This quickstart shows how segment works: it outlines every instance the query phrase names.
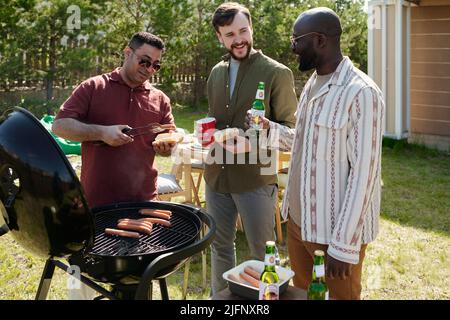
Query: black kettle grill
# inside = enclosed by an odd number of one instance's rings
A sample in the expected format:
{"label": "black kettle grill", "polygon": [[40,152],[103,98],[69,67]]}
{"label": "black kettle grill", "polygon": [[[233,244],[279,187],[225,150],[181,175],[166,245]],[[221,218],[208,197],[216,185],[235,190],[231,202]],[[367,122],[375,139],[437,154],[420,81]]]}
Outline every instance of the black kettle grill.
{"label": "black kettle grill", "polygon": [[[193,255],[207,248],[212,242],[215,232],[215,222],[201,210],[191,206],[166,202],[150,202],[120,203],[89,209],[80,183],[69,162],[53,138],[34,116],[25,109],[16,107],[6,111],[0,118],[0,212],[6,224],[0,223],[0,236],[10,231],[16,241],[26,249],[47,259],[38,290],[36,299],[46,299],[55,267],[59,267],[70,274],[79,269],[79,280],[101,294],[99,298],[120,299],[151,299],[152,287],[152,280],[159,280],[162,298],[169,299],[165,278],[177,270]],[[137,239],[106,235],[105,228],[114,228],[120,218],[138,218],[140,208],[164,209],[172,211],[171,228],[155,225],[151,235],[142,235]],[[113,289],[109,292],[96,282],[111,284]]]}

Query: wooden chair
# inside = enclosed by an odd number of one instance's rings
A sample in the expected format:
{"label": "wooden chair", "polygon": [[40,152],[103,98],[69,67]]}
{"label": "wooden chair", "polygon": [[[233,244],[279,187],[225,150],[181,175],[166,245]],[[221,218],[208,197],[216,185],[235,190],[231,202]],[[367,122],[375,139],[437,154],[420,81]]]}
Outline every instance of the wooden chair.
{"label": "wooden chair", "polygon": [[[194,202],[197,206],[202,207],[202,203],[199,196],[199,192],[203,178],[204,168],[204,164],[201,160],[193,159],[191,161],[191,183],[194,200]],[[197,178],[196,182],[194,182],[194,174],[197,174]]]}
{"label": "wooden chair", "polygon": [[[171,201],[175,197],[184,197],[184,201],[181,203],[186,203],[193,204],[192,199],[191,169],[190,164],[181,163],[183,164],[174,164],[170,174],[160,173],[158,176],[157,187],[158,185],[157,193],[158,191],[157,199],[163,201]],[[181,180],[183,183],[184,187],[181,187]]]}
{"label": "wooden chair", "polygon": [[[204,172],[204,165],[203,161],[195,159],[191,159],[190,176],[191,183],[193,196],[194,198],[194,202],[198,207],[202,207],[202,202],[200,199],[199,193]],[[207,281],[207,267],[206,254],[206,250],[201,252],[202,256],[202,286],[205,290]],[[197,174],[197,179],[194,183],[194,175]],[[206,227],[204,225],[205,230],[201,231],[207,233]]]}

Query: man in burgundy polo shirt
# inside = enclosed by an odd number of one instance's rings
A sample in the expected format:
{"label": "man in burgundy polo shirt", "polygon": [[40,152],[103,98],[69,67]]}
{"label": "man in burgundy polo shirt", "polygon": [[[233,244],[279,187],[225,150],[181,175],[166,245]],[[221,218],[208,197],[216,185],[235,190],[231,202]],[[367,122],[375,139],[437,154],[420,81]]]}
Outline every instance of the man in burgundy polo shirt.
{"label": "man in burgundy polo shirt", "polygon": [[[82,158],[81,181],[89,206],[94,207],[119,202],[142,201],[153,200],[156,196],[156,187],[157,171],[153,164],[156,153],[168,157],[175,144],[164,142],[154,142],[156,134],[147,134],[133,138],[123,133],[123,129],[143,126],[152,123],[169,124],[169,130],[175,129],[169,98],[162,92],[153,87],[148,81],[149,77],[159,70],[164,44],[161,39],[147,32],[139,32],[134,35],[125,49],[123,66],[111,72],[88,79],[79,85],[61,107],[51,129],[55,134],[69,140],[82,141]],[[93,298],[93,293],[82,286],[81,290],[69,290],[69,298],[76,299]],[[97,141],[103,141],[105,145],[99,145]]]}
{"label": "man in burgundy polo shirt", "polygon": [[[148,81],[149,77],[159,70],[161,57],[164,50],[164,44],[161,39],[147,32],[139,32],[134,35],[125,49],[123,66],[109,73],[90,78],[79,85],[61,107],[51,130],[57,135],[67,139],[82,142],[82,159],[81,182],[90,207],[94,207],[118,202],[145,201],[154,199],[156,195],[157,170],[153,166],[155,153],[165,156],[169,156],[174,145],[170,143],[154,141],[156,134],[148,134],[132,138],[122,132],[123,129],[143,126],[152,123],[169,124],[169,129],[175,129],[169,98],[162,92],[153,87]],[[82,284],[80,290],[69,289],[69,300],[94,299],[96,292]],[[103,141],[106,145],[98,145],[97,141]]]}
{"label": "man in burgundy polo shirt", "polygon": [[[111,203],[153,200],[156,196],[157,171],[154,165],[155,152],[163,156],[169,156],[175,144],[164,142],[154,142],[156,134],[147,134],[133,138],[122,132],[123,129],[143,126],[152,123],[171,124],[170,129],[175,129],[169,98],[161,91],[153,87],[148,81],[149,77],[159,70],[161,57],[164,50],[164,44],[160,38],[147,32],[139,32],[134,35],[125,49],[123,66],[109,73],[90,78],[79,85],[61,107],[55,119],[52,129],[55,134],[66,139],[82,142],[82,158],[81,181],[89,206],[94,207]],[[104,141],[104,146],[95,142]]]}

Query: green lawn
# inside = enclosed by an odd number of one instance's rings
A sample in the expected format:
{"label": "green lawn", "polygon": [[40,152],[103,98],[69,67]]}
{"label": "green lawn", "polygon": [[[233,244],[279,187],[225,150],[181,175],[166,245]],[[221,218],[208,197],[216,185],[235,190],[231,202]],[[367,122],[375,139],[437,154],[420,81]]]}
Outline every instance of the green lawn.
{"label": "green lawn", "polygon": [[188,108],[178,105],[173,107],[173,112],[176,126],[187,130],[192,133],[193,131],[195,121],[202,118],[207,116],[207,110],[205,110],[205,107],[199,108],[199,110],[194,112]]}
{"label": "green lawn", "polygon": [[[363,281],[363,299],[450,299],[450,155],[440,153],[415,146],[397,144],[393,147],[383,147],[382,177],[384,182],[382,204],[382,216],[379,238],[368,247],[364,268]],[[0,299],[33,299],[43,267],[44,260],[33,256],[17,245],[9,234],[0,238]],[[200,254],[194,256],[191,264],[187,299],[207,299],[209,292],[209,251],[208,253],[208,282],[205,288],[202,287]],[[191,131],[195,120],[205,115],[204,110],[195,113],[178,108],[174,111],[177,125]],[[49,295],[49,299],[65,299],[67,277],[57,269]],[[183,268],[168,278],[169,292],[171,299],[180,299],[183,276]],[[237,239],[238,263],[249,258],[244,233],[238,232]],[[157,164],[161,172],[169,172],[171,167],[170,158],[158,158]],[[281,258],[286,258],[286,246],[280,246]],[[159,298],[158,286],[154,287],[154,297]],[[203,200],[204,191],[203,186],[200,193]],[[76,157],[70,157],[72,161],[77,161]]]}

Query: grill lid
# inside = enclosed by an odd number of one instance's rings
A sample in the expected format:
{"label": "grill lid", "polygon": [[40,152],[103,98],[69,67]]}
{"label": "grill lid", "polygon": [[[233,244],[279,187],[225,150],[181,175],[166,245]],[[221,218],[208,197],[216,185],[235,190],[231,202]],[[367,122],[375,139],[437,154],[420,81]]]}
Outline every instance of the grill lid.
{"label": "grill lid", "polygon": [[81,185],[69,162],[62,151],[53,138],[34,115],[22,108],[16,107],[4,112],[0,119],[0,208],[1,214],[13,236],[22,246],[39,255],[61,257],[70,255],[93,243],[94,225],[90,210],[84,197]]}

